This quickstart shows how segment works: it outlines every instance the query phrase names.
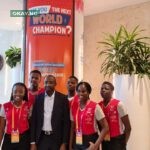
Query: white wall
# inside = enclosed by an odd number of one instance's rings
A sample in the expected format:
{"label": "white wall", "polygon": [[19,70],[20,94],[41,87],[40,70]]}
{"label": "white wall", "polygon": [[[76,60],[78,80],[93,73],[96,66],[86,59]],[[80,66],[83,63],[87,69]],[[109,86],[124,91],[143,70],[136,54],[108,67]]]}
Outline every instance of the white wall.
{"label": "white wall", "polygon": [[147,78],[149,77],[145,77],[142,79],[137,77],[137,75],[129,77],[131,76],[127,75],[116,75],[114,77],[114,81],[115,91],[114,93],[116,98],[120,99],[126,105],[129,116],[131,123],[132,128],[131,135],[131,136],[128,143],[128,150],[150,150],[150,79]]}
{"label": "white wall", "polygon": [[[83,78],[91,83],[93,90],[91,96],[95,100],[99,100],[100,98],[99,89],[104,80],[107,80],[112,81],[112,78],[104,78],[103,73],[100,73],[100,68],[104,59],[104,57],[98,58],[98,55],[103,48],[103,45],[100,45],[96,42],[101,41],[102,41],[106,38],[104,33],[114,34],[119,29],[120,25],[124,25],[128,30],[132,30],[136,27],[134,26],[140,25],[140,29],[146,29],[144,30],[146,31],[142,32],[143,36],[149,36],[150,34],[150,1],[148,2],[139,4],[126,7],[101,13],[94,15],[84,17],[84,53],[83,58],[84,56],[83,67],[84,65],[83,72]],[[101,50],[96,48],[99,46]]]}
{"label": "white wall", "polygon": [[74,72],[75,76],[77,76],[79,80],[82,80],[83,78],[83,14],[81,13],[76,12],[75,15],[75,25],[76,23],[75,30],[75,38],[74,45],[75,43],[74,54]]}
{"label": "white wall", "polygon": [[[11,46],[13,46],[20,47],[22,50],[23,46],[23,18],[19,17],[10,17],[10,10],[21,9],[23,8],[23,1],[21,0],[5,0],[1,2],[0,9],[0,21],[1,19],[0,26],[0,53],[3,57],[5,61],[5,51]],[[22,71],[21,71],[16,68],[16,70],[15,72],[13,68],[12,70],[4,61],[4,65],[2,69],[1,71],[0,69],[0,103],[3,103],[9,100],[12,86],[15,82],[22,81]],[[19,68],[20,70],[20,65]]]}
{"label": "white wall", "polygon": [[[83,10],[79,8],[75,7],[75,16],[74,31],[74,74],[79,80],[79,81],[83,79],[83,39],[84,21]],[[76,3],[75,6],[77,5]],[[80,5],[82,5],[81,3]]]}
{"label": "white wall", "polygon": [[0,49],[0,54],[3,56],[4,60],[4,65],[1,71],[0,72],[0,103],[3,103],[9,100],[12,86],[15,82],[21,81],[21,74],[20,65],[19,68],[12,69],[6,64],[5,59],[5,52],[10,46],[14,46],[22,48],[23,39],[22,36],[23,36],[22,31],[15,31],[0,29],[0,42],[1,40]]}

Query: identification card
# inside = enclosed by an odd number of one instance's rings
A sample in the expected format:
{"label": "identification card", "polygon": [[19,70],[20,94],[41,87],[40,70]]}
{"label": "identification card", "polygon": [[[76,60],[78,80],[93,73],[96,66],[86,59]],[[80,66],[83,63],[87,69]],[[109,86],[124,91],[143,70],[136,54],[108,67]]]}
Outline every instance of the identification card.
{"label": "identification card", "polygon": [[12,131],[11,136],[11,143],[19,143],[19,132],[17,131]]}
{"label": "identification card", "polygon": [[82,145],[83,144],[82,133],[80,132],[76,132],[76,144]]}

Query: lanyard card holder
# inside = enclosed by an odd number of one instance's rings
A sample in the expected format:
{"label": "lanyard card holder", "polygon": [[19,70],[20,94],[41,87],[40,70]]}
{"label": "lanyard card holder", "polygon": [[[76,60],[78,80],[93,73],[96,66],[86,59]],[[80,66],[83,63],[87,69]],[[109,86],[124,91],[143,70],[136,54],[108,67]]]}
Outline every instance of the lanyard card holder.
{"label": "lanyard card holder", "polygon": [[76,144],[81,145],[83,144],[83,137],[82,139],[83,135],[82,137],[82,132],[77,131],[76,134]]}
{"label": "lanyard card holder", "polygon": [[11,143],[19,143],[19,132],[17,131],[12,131],[11,136]]}
{"label": "lanyard card holder", "polygon": [[[14,126],[15,120],[14,118],[15,114],[14,115],[15,111],[14,113],[14,108],[13,106],[12,113],[12,126],[11,139],[11,143],[19,143],[19,130],[17,129],[18,130],[14,130]],[[22,105],[20,109],[18,116],[19,115],[18,121],[19,120],[20,120],[21,117]]]}

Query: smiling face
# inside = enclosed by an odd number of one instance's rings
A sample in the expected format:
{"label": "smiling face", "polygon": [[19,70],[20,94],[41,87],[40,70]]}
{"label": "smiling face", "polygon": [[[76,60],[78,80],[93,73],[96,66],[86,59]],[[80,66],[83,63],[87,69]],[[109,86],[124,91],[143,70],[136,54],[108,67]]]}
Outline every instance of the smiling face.
{"label": "smiling face", "polygon": [[25,88],[24,87],[20,85],[17,85],[13,87],[12,94],[14,102],[18,102],[22,101],[25,95]]}
{"label": "smiling face", "polygon": [[81,84],[81,86],[80,84],[77,90],[77,91],[80,101],[87,101],[89,98],[89,93],[85,85],[83,84]]}

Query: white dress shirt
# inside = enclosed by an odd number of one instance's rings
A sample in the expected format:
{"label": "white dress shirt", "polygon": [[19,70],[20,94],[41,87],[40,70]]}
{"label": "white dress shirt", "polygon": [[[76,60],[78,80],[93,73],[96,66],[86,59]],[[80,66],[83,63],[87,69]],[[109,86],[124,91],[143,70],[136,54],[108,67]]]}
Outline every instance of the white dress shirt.
{"label": "white dress shirt", "polygon": [[55,91],[54,92],[52,95],[53,96],[48,96],[46,92],[45,94],[44,103],[44,119],[43,126],[42,130],[45,131],[52,131],[51,119],[52,115],[53,107],[54,103]]}

